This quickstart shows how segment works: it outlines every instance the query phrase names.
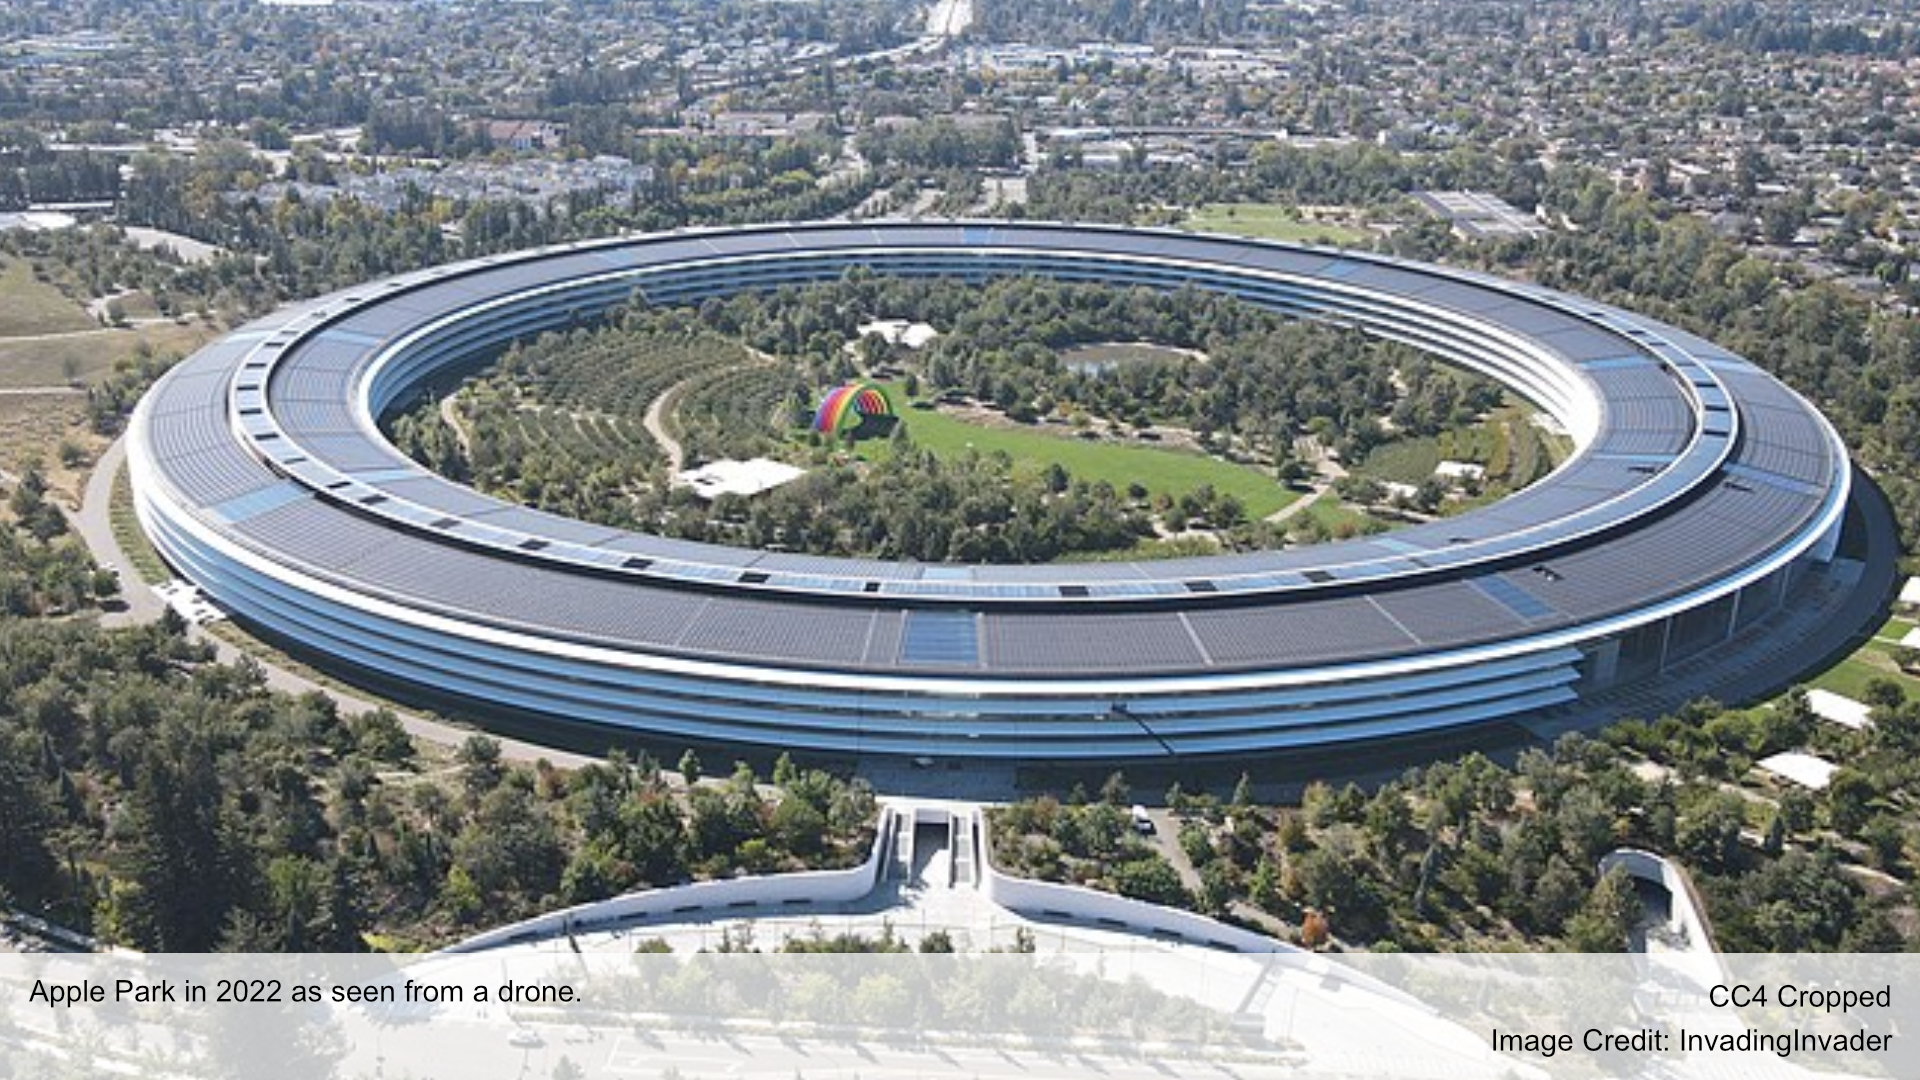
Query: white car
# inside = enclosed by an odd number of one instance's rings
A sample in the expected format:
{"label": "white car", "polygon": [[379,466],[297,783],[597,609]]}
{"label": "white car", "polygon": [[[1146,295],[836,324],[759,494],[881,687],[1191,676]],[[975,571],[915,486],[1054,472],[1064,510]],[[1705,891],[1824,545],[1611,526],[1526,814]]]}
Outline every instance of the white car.
{"label": "white car", "polygon": [[544,1041],[538,1033],[530,1029],[522,1028],[515,1030],[509,1037],[508,1041],[511,1046],[523,1048],[536,1048],[544,1045]]}
{"label": "white car", "polygon": [[1154,822],[1144,807],[1140,805],[1134,805],[1131,809],[1130,814],[1133,827],[1137,833],[1150,835],[1155,832]]}

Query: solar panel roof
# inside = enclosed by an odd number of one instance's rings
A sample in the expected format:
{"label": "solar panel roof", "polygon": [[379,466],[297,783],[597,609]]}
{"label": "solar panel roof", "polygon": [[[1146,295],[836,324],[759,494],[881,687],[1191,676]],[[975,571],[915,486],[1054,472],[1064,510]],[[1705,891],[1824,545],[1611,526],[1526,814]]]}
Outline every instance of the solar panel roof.
{"label": "solar panel roof", "polygon": [[[1470,645],[1627,612],[1737,572],[1787,542],[1818,513],[1848,467],[1827,425],[1793,393],[1723,349],[1624,312],[1528,286],[1370,257],[1192,236],[1028,224],[786,226],[586,245],[566,253],[500,258],[352,289],[253,323],[177,366],[148,400],[144,436],[163,482],[253,549],[341,584],[498,626],[671,654],[877,670],[1140,673],[1288,667]],[[911,248],[917,266],[1036,266],[1029,257],[1050,252],[1124,281],[1131,259],[1182,260],[1215,284],[1239,280],[1305,297],[1315,289],[1389,290],[1395,295],[1327,294],[1321,301],[1386,334],[1419,321],[1418,336],[1459,352],[1489,328],[1536,344],[1535,364],[1566,366],[1554,377],[1603,403],[1604,418],[1583,452],[1548,481],[1476,513],[1408,528],[1388,537],[1303,549],[1152,563],[946,568],[749,551],[621,532],[501,503],[420,471],[354,420],[347,395],[400,338],[473,304],[627,266],[668,282],[678,261],[777,255],[796,273],[817,274],[808,254],[829,249],[883,264]],[[1437,309],[1443,318],[1410,312],[1408,300]],[[941,263],[958,251],[989,262]],[[1551,581],[1528,569],[1548,562]]]}

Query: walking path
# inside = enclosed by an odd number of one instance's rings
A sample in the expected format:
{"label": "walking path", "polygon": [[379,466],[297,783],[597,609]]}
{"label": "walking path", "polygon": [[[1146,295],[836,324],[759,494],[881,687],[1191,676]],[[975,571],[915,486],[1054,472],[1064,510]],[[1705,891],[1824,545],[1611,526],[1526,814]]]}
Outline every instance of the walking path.
{"label": "walking path", "polygon": [[[1200,875],[1177,838],[1183,819],[1169,809],[1153,808],[1147,811],[1155,827],[1149,842],[1173,868],[1188,892],[1196,897],[1200,896],[1203,888]],[[1227,911],[1235,918],[1258,927],[1260,931],[1282,941],[1292,940],[1292,927],[1269,913],[1243,900],[1236,899],[1229,902]]]}
{"label": "walking path", "polygon": [[1269,523],[1281,523],[1303,512],[1328,493],[1331,488],[1316,485],[1313,489],[1295,501],[1267,516],[1264,520]]}
{"label": "walking path", "polygon": [[[677,407],[681,394],[699,379],[695,377],[680,381],[663,390],[649,405],[642,419],[643,428],[667,456],[671,476],[676,477],[684,470],[687,456],[684,446],[668,429],[666,419]],[[741,342],[741,347],[750,357],[753,365],[774,365],[782,362],[779,357]]]}
{"label": "walking path", "polygon": [[661,448],[668,458],[670,474],[677,476],[683,469],[685,462],[685,451],[681,443],[667,431],[664,420],[668,407],[676,400],[678,395],[692,380],[686,380],[669,387],[651,402],[643,417],[642,426]]}
{"label": "walking path", "polygon": [[0,336],[0,342],[11,343],[21,343],[42,342],[130,333],[132,326],[127,327],[105,327],[34,334]]}
{"label": "walking path", "polygon": [[471,460],[472,446],[469,433],[458,413],[456,405],[456,395],[450,393],[439,401],[438,412],[441,421],[453,431],[460,446],[462,454]]}

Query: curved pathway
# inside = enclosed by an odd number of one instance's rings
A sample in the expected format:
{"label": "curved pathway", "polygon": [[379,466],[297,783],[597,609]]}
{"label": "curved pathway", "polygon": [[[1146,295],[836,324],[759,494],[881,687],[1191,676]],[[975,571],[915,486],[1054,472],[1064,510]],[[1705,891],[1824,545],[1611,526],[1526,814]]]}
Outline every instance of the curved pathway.
{"label": "curved pathway", "polygon": [[[679,396],[700,377],[693,377],[673,384],[661,392],[649,405],[642,419],[642,427],[667,456],[671,476],[677,477],[685,468],[686,454],[684,446],[666,427],[666,417],[677,407]],[[737,342],[752,360],[750,366],[780,364],[779,357],[741,342]]]}
{"label": "curved pathway", "polygon": [[453,432],[460,447],[462,454],[471,459],[472,449],[469,433],[459,415],[456,405],[456,394],[450,393],[439,401],[437,408],[440,419]]}
{"label": "curved pathway", "polygon": [[[124,438],[117,439],[103,452],[88,479],[80,509],[70,514],[71,522],[98,563],[120,571],[125,608],[103,614],[101,624],[110,627],[144,624],[160,618],[166,607],[138,573],[113,534],[110,511],[114,481],[124,467]],[[264,671],[267,687],[291,694],[322,693],[333,700],[342,716],[354,716],[383,707],[395,713],[410,736],[429,742],[455,748],[480,731],[431,719],[327,685],[277,662],[275,657],[245,650],[197,626],[189,628],[189,638],[212,645],[219,662],[233,664],[248,656]],[[529,763],[543,759],[564,767],[578,767],[601,760],[591,756],[491,734],[500,743],[504,759]]]}
{"label": "curved pathway", "polygon": [[665,390],[650,403],[643,417],[642,424],[647,433],[661,448],[668,458],[670,474],[677,476],[685,467],[685,453],[683,445],[667,431],[664,420],[668,408],[683,389],[694,380],[689,379],[672,385]]}

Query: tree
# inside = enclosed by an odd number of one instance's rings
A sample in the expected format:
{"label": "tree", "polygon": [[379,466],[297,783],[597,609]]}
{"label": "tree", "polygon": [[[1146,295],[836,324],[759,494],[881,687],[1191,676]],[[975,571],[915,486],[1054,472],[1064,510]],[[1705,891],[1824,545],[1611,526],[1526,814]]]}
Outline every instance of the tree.
{"label": "tree", "polygon": [[1777,811],[1769,820],[1769,824],[1762,843],[1762,852],[1770,857],[1779,855],[1784,848],[1786,831],[1783,814]]}
{"label": "tree", "polygon": [[1386,909],[1375,883],[1357,861],[1342,853],[1317,847],[1292,860],[1303,904],[1327,914],[1330,919],[1338,920],[1349,937],[1370,938],[1376,935]]}
{"label": "tree", "polygon": [[621,813],[620,843],[623,853],[632,862],[643,881],[656,886],[678,883],[686,876],[686,840],[679,811],[671,797],[663,793],[651,793],[629,802]]}
{"label": "tree", "polygon": [[319,951],[343,953],[364,951],[365,945],[362,935],[367,917],[360,903],[364,888],[355,869],[344,856],[336,854],[330,862],[328,880],[325,886],[320,917],[313,931],[314,947]]}
{"label": "tree", "polygon": [[265,929],[275,936],[275,947],[269,951],[306,952],[314,947],[312,936],[320,917],[322,894],[321,869],[308,860],[282,854],[267,865],[265,877],[268,891],[268,910],[272,920]]}
{"label": "tree", "polygon": [[1114,890],[1124,896],[1174,907],[1186,907],[1192,905],[1192,898],[1182,884],[1176,871],[1163,860],[1156,857],[1139,859],[1121,863],[1113,868],[1111,877]]}
{"label": "tree", "polygon": [[130,888],[121,907],[123,925],[133,943],[145,949],[165,951],[207,951],[217,942],[229,913],[247,892],[257,870],[236,822],[222,803],[209,748],[201,735],[171,728],[143,754],[129,799],[126,866]]}
{"label": "tree", "polygon": [[461,770],[462,783],[470,801],[477,801],[495,788],[504,773],[501,758],[501,743],[485,735],[475,734],[463,741],[455,757]]}
{"label": "tree", "polygon": [[678,762],[677,771],[682,775],[684,782],[690,785],[698,783],[702,776],[701,763],[697,754],[692,748],[688,748],[683,753]]}
{"label": "tree", "polygon": [[1382,786],[1368,802],[1363,819],[1363,826],[1379,852],[1387,859],[1397,858],[1401,848],[1401,836],[1413,827],[1413,813],[1403,789],[1396,783],[1389,783]]}
{"label": "tree", "polygon": [[828,824],[825,815],[808,800],[789,794],[781,799],[772,814],[771,825],[773,835],[785,850],[801,855],[811,855],[821,849]]}
{"label": "tree", "polygon": [[1875,710],[1896,710],[1905,700],[1905,692],[1898,682],[1892,679],[1881,677],[1869,679],[1862,693],[1862,700]]}
{"label": "tree", "polygon": [[1231,796],[1230,806],[1237,812],[1243,812],[1251,807],[1253,801],[1251,780],[1247,773],[1241,772]]}
{"label": "tree", "polygon": [[1562,858],[1556,855],[1550,860],[1533,887],[1529,901],[1529,909],[1533,926],[1537,932],[1548,934],[1561,933],[1568,919],[1579,910],[1588,893],[1579,873]]}
{"label": "tree", "polygon": [[483,905],[483,899],[477,886],[468,872],[456,862],[449,870],[440,894],[440,903],[450,916],[460,923],[468,923],[478,915]]}
{"label": "tree", "polygon": [[1239,877],[1230,861],[1217,859],[1203,865],[1200,870],[1200,891],[1195,900],[1200,909],[1207,914],[1217,916],[1225,914],[1239,889]]}
{"label": "tree", "polygon": [[1679,855],[1690,864],[1701,869],[1718,872],[1733,867],[1738,855],[1740,831],[1744,823],[1744,802],[1737,796],[1716,792],[1692,812],[1681,816],[1676,835],[1676,845]]}
{"label": "tree", "polygon": [[1578,865],[1593,866],[1615,841],[1613,813],[1591,786],[1582,786],[1568,793],[1559,806],[1554,818],[1569,858]]}
{"label": "tree", "polygon": [[1302,946],[1310,950],[1319,950],[1331,940],[1331,929],[1326,916],[1316,909],[1309,909],[1302,918],[1300,933],[1300,939]]}
{"label": "tree", "polygon": [[1816,803],[1811,795],[1803,789],[1794,786],[1783,793],[1778,801],[1777,817],[1781,822],[1786,838],[1803,833],[1812,828],[1815,822]]}
{"label": "tree", "polygon": [[1905,847],[1905,835],[1898,822],[1889,814],[1875,814],[1860,831],[1861,840],[1865,843],[1874,866],[1883,870],[1894,871],[1904,859]]}
{"label": "tree", "polygon": [[487,794],[453,844],[455,864],[465,869],[484,898],[503,894],[535,900],[557,889],[565,853],[547,807],[536,801],[523,784],[504,784]]}
{"label": "tree", "polygon": [[53,861],[44,841],[57,818],[45,785],[28,764],[26,748],[21,740],[15,739],[0,745],[0,888],[19,896],[35,895],[45,888],[53,871]]}
{"label": "tree", "polygon": [[359,713],[347,721],[347,728],[359,753],[377,762],[397,766],[406,766],[414,760],[415,748],[399,717],[386,707]]}
{"label": "tree", "polygon": [[1567,921],[1565,941],[1570,951],[1588,953],[1617,953],[1625,950],[1630,932],[1642,916],[1642,909],[1630,879],[1624,869],[1616,866],[1600,879],[1578,912]]}
{"label": "tree", "polygon": [[1843,766],[1834,773],[1825,792],[1828,821],[1831,827],[1844,835],[1852,836],[1858,832],[1868,819],[1872,804],[1879,794],[1876,787],[1866,775],[1851,767]]}

